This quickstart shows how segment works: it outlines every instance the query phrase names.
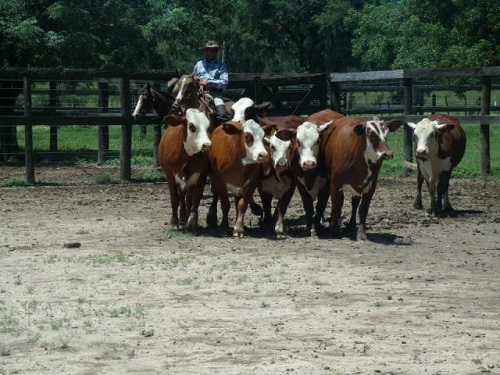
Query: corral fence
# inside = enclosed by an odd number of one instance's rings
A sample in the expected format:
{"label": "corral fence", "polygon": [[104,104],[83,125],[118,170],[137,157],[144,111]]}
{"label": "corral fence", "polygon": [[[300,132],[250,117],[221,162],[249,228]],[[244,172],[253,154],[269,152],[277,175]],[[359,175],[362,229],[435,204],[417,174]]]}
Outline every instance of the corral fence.
{"label": "corral fence", "polygon": [[[235,73],[229,75],[230,84],[223,95],[234,100],[244,96],[250,97],[256,102],[272,102],[271,115],[284,115],[289,114],[306,115],[329,107],[345,114],[376,115],[383,117],[402,117],[407,121],[418,121],[428,113],[437,112],[447,112],[464,121],[481,125],[481,170],[483,174],[490,174],[489,126],[500,122],[500,116],[492,114],[499,109],[500,67],[461,69],[429,69],[320,74],[263,74]],[[0,73],[0,143],[2,155],[0,162],[6,163],[11,156],[21,155],[24,160],[26,171],[26,181],[35,183],[35,154],[33,144],[33,126],[50,125],[50,153],[58,150],[58,126],[94,125],[98,127],[97,143],[97,164],[104,164],[109,147],[109,126],[120,125],[120,179],[131,181],[132,126],[136,121],[131,117],[139,89],[147,82],[162,90],[170,79],[176,75],[176,71],[132,72],[128,71],[106,71],[39,69],[2,69]],[[161,135],[161,123],[151,115],[147,122],[153,125],[154,140],[153,151],[155,162],[157,148]],[[405,160],[412,161],[412,137],[410,129],[405,126],[404,149]],[[23,149],[17,145],[17,126],[24,126],[25,142]],[[465,92],[477,92],[477,99],[466,101],[468,97]],[[451,99],[458,96],[465,98],[465,102],[455,103]],[[442,104],[439,95],[443,92],[449,92]],[[146,125],[141,122],[141,128],[145,131]]]}

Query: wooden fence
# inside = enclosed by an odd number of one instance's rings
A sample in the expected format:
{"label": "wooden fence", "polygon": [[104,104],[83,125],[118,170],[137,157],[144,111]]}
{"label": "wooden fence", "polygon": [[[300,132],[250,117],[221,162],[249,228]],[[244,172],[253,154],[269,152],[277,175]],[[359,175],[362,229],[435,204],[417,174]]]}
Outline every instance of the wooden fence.
{"label": "wooden fence", "polygon": [[[306,115],[328,107],[346,114],[377,114],[387,117],[404,117],[405,121],[419,121],[426,113],[443,110],[468,113],[472,107],[478,110],[478,115],[454,115],[462,121],[477,123],[481,126],[481,170],[483,174],[490,174],[489,129],[490,124],[500,123],[500,116],[493,116],[490,111],[499,109],[491,100],[491,94],[500,75],[500,67],[487,68],[406,70],[305,75],[299,74],[229,74],[230,85],[223,94],[235,100],[243,96],[251,97],[255,102],[269,102],[273,104],[271,115],[293,114]],[[98,163],[104,162],[108,143],[107,134],[108,125],[121,125],[120,162],[120,179],[131,180],[131,129],[134,121],[131,115],[136,91],[145,81],[160,86],[176,75],[176,71],[138,72],[116,71],[112,72],[71,70],[25,70],[5,69],[0,71],[0,136],[2,151],[6,155],[6,135],[14,127],[21,124],[25,129],[24,155],[27,181],[31,183],[35,182],[32,126],[51,125],[50,151],[57,150],[57,126],[62,125],[95,125],[99,126],[98,139]],[[481,91],[480,102],[472,106],[440,107],[436,105],[425,106],[419,99],[421,91],[470,89],[472,87]],[[390,92],[398,98],[398,102],[374,106],[356,106],[352,99],[355,92],[383,92]],[[404,160],[412,161],[412,135],[409,127],[405,127]],[[65,107],[61,105],[61,97],[69,93],[75,97],[75,103]],[[92,97],[96,105],[88,106],[82,105],[78,99],[83,96]],[[473,79],[480,83],[460,82],[438,82],[444,79]],[[161,135],[161,130],[158,123],[155,128],[155,151]],[[67,90],[63,93],[58,87],[63,82]],[[47,98],[42,103],[36,102],[41,97]]]}

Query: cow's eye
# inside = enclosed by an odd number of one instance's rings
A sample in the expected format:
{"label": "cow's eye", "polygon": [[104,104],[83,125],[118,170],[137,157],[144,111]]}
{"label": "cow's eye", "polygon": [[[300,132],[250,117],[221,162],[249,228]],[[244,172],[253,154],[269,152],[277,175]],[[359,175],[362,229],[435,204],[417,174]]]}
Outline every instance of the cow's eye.
{"label": "cow's eye", "polygon": [[299,149],[301,146],[301,142],[298,140],[296,140],[296,144]]}
{"label": "cow's eye", "polygon": [[195,133],[197,129],[195,125],[191,123],[190,122],[189,127],[190,132]]}
{"label": "cow's eye", "polygon": [[368,137],[370,141],[374,147],[378,145],[380,143],[380,139],[378,135],[372,132],[370,132]]}
{"label": "cow's eye", "polygon": [[271,149],[272,151],[276,151],[276,147],[273,145],[271,145]]}
{"label": "cow's eye", "polygon": [[253,145],[254,141],[253,135],[249,133],[245,133],[245,142],[250,148]]}

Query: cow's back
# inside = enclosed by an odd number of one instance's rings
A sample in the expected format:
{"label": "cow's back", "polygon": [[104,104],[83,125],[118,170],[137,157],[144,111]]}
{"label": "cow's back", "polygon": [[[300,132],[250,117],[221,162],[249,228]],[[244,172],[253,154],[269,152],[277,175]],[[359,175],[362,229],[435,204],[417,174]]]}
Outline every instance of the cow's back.
{"label": "cow's back", "polygon": [[447,157],[451,157],[451,163],[453,168],[459,164],[464,155],[466,147],[466,135],[458,119],[444,114],[433,114],[429,116],[429,120],[433,121],[437,121],[441,124],[450,124],[455,126],[450,131],[446,131],[441,134],[439,138],[439,156],[442,160]]}
{"label": "cow's back", "polygon": [[336,120],[340,118],[344,117],[344,115],[338,112],[334,111],[330,109],[326,109],[312,114],[308,117],[307,116],[307,121],[311,122],[317,125],[320,125],[329,121]]}

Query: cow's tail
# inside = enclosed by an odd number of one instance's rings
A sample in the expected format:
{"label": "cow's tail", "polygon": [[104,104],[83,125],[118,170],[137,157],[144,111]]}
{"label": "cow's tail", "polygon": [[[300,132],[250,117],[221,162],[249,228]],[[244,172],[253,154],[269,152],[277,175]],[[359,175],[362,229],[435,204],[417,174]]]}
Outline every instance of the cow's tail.
{"label": "cow's tail", "polygon": [[403,161],[403,166],[404,168],[416,171],[418,168],[418,167],[416,163],[412,163],[408,161],[404,160]]}

